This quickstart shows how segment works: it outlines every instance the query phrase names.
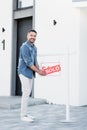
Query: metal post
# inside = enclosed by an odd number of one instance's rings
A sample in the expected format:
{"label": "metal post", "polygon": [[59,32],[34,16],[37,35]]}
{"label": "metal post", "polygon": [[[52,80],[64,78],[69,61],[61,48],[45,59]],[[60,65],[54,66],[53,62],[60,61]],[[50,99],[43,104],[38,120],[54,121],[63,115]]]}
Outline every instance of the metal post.
{"label": "metal post", "polygon": [[66,123],[72,122],[71,123],[75,121],[73,120],[71,120],[70,117],[70,54],[69,49],[68,47],[67,58],[67,82],[66,95],[66,119],[61,121],[61,122]]}

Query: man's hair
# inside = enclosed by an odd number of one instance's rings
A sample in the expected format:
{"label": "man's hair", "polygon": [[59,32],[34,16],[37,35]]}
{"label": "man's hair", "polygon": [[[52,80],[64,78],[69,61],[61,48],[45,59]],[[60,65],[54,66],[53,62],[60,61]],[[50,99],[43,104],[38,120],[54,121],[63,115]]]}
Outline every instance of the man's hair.
{"label": "man's hair", "polygon": [[37,34],[37,31],[32,29],[28,31],[28,33],[33,32]]}

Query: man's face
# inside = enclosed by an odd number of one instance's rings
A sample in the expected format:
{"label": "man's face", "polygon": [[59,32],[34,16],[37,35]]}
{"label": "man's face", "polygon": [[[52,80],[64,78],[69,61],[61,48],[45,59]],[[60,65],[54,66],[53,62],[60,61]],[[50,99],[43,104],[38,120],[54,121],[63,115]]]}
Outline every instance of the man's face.
{"label": "man's face", "polygon": [[30,32],[29,34],[28,32],[27,38],[29,41],[29,42],[33,44],[34,43],[36,39],[36,35],[38,35],[34,32]]}

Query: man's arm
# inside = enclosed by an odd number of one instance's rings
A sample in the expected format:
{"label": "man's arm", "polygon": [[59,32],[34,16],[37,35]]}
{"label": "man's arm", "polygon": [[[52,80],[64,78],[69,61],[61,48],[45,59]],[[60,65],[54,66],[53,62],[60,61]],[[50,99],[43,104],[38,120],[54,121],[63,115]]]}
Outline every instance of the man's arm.
{"label": "man's arm", "polygon": [[31,59],[31,54],[30,56],[29,49],[25,46],[23,46],[22,50],[22,54],[24,61],[29,68],[41,75],[44,76],[46,75],[46,72],[40,69],[34,65]]}
{"label": "man's arm", "polygon": [[46,75],[46,72],[40,69],[39,69],[33,65],[29,66],[29,68],[41,75],[44,76]]}

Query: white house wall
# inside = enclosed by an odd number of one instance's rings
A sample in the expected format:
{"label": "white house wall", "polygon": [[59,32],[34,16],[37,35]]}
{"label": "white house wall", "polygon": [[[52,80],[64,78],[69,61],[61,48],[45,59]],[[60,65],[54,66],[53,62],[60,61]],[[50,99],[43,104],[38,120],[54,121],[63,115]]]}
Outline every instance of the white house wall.
{"label": "white house wall", "polygon": [[[0,5],[0,96],[2,95],[9,96],[10,94],[11,86],[10,82],[11,84],[11,55],[12,39],[12,0],[8,0],[8,3],[6,0],[2,0],[1,4]],[[3,50],[3,46],[2,41],[5,40],[5,50]],[[6,31],[2,32],[2,28],[6,29],[4,30]]]}
{"label": "white house wall", "polygon": [[[35,81],[35,97],[45,98],[55,103],[61,104],[65,104],[67,101],[66,102],[67,96],[67,91],[69,86],[69,96],[70,104],[73,105],[80,105],[79,96],[80,96],[79,83],[79,51],[80,31],[80,10],[76,8],[73,8],[71,0],[61,0],[63,1],[57,0],[36,0],[35,3],[35,29],[36,29],[38,33],[37,40],[36,44],[38,48],[38,59],[40,66],[43,62],[46,65],[49,61],[50,65],[47,66],[51,66],[52,62],[56,63],[60,63],[61,67],[61,72],[59,75],[53,74],[56,76],[52,76],[48,75],[47,77],[42,77],[37,75],[37,77]],[[53,23],[54,19],[57,23],[54,27]]]}
{"label": "white house wall", "polygon": [[[87,104],[86,92],[87,90],[87,81],[86,77],[87,73],[87,63],[86,59],[87,59],[86,55],[87,51],[87,35],[86,37],[87,31],[87,3],[81,6],[75,7],[78,6],[73,4],[72,0],[35,0],[35,22],[34,20],[35,25],[35,29],[36,29],[38,33],[36,43],[36,45],[38,49],[38,61],[41,68],[43,67],[47,67],[48,69],[53,66],[57,66],[57,71],[54,73],[49,74],[45,77],[41,76],[37,74],[37,76],[35,80],[34,92],[34,96],[40,98],[45,98],[50,101],[59,104],[66,104],[67,102],[67,96],[69,96],[69,101],[71,105],[83,105]],[[2,0],[0,7],[0,59],[0,96],[10,96],[11,94],[11,88],[12,88],[11,84],[12,80],[11,76],[12,70],[12,24],[13,18],[12,13],[13,15],[12,4],[12,0],[9,0],[7,3],[6,0]],[[5,50],[3,50],[3,45],[2,41],[5,40]],[[58,65],[60,66],[60,70],[58,72]],[[6,29],[4,30],[6,31],[2,32],[2,28]],[[69,93],[67,93],[68,91],[69,89]],[[26,3],[22,4],[25,5]]]}
{"label": "white house wall", "polygon": [[80,58],[79,63],[79,67],[80,65],[79,69],[80,81],[79,79],[80,85],[80,101],[82,105],[87,104],[87,92],[86,94],[87,90],[87,8],[80,8],[80,31],[81,29],[80,33],[81,31],[80,36],[80,43],[79,47],[80,51],[79,60]]}

